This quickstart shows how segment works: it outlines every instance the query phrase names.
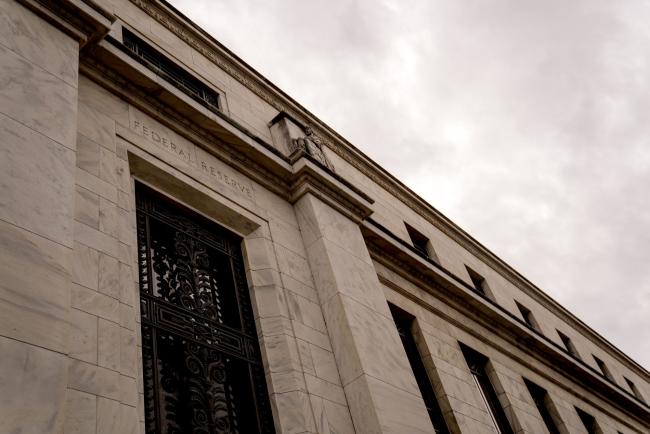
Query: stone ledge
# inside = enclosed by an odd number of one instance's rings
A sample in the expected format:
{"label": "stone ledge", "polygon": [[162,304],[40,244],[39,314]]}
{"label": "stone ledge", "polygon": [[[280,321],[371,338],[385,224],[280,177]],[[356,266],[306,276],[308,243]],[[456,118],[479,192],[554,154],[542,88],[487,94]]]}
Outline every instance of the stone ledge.
{"label": "stone ledge", "polygon": [[102,39],[109,31],[116,17],[92,0],[17,0],[30,10],[79,42],[81,48]]}

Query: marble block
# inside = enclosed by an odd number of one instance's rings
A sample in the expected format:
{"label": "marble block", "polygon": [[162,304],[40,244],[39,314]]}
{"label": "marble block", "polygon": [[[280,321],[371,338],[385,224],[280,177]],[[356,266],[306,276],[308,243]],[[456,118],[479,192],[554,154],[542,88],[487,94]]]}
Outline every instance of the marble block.
{"label": "marble block", "polygon": [[76,41],[36,16],[33,12],[24,7],[17,2],[3,1],[0,5],[0,43],[14,52],[72,86],[76,88],[78,77],[78,57],[79,47]]}
{"label": "marble block", "polygon": [[[74,179],[75,159],[73,151],[16,121],[0,114],[0,202],[0,218],[64,245],[72,247],[72,221],[74,209]],[[0,94],[3,92],[1,78],[0,79]],[[4,104],[0,95],[0,105]],[[14,104],[22,104],[18,100]]]}
{"label": "marble block", "polygon": [[66,397],[67,359],[65,355],[11,339],[0,337],[0,405],[0,433],[41,434],[59,434],[63,431],[64,417],[64,405]]}
{"label": "marble block", "polygon": [[70,285],[70,263],[71,249],[4,222],[0,221],[0,297],[0,335],[10,337],[62,353],[67,353],[68,316]]}
{"label": "marble block", "polygon": [[77,98],[77,89],[66,82],[24,59],[0,44],[0,56],[3,66],[0,70],[0,113],[4,114],[33,130],[47,137],[72,150],[75,149],[77,132],[76,128]]}

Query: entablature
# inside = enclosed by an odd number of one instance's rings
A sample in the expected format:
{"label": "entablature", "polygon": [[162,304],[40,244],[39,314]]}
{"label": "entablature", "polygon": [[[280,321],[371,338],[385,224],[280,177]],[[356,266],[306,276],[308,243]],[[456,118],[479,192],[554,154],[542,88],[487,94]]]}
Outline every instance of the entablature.
{"label": "entablature", "polygon": [[464,248],[551,312],[597,345],[608,351],[625,366],[647,380],[650,374],[501,260],[330,128],[191,22],[164,1],[130,0],[137,6],[179,38],[249,89],[262,100],[274,107],[279,113],[269,124],[270,129],[281,123],[294,124],[285,147],[269,143],[224,112],[209,110],[197,103],[151,71],[134,61],[120,46],[120,40],[107,38],[84,53],[79,62],[84,73],[116,94],[203,147],[209,152],[292,203],[306,192],[317,192],[319,196],[356,221],[361,222],[372,214],[372,198],[338,175],[325,155],[314,151],[314,137],[319,140],[318,146],[326,147],[409,207]]}
{"label": "entablature", "polygon": [[613,345],[485,247],[358,149],[352,144],[251,67],[164,0],[129,0],[176,36],[215,64],[256,95],[263,101],[303,125],[309,125],[315,136],[320,138],[322,146],[327,148],[422,217],[430,224],[441,231],[468,252],[502,276],[520,290],[598,346],[605,349],[622,364],[650,383],[650,373]]}

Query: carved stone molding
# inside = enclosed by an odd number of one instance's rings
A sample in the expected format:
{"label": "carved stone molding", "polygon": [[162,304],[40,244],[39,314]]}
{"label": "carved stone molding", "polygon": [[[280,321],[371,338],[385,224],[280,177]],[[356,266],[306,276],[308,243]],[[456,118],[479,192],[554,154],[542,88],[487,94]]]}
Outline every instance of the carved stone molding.
{"label": "carved stone molding", "polygon": [[335,153],[378,185],[401,201],[484,263],[543,306],[553,312],[561,319],[583,333],[598,345],[606,345],[623,362],[645,378],[650,378],[650,373],[632,360],[550,297],[422,199],[402,183],[372,161],[359,150],[290,97],[245,64],[226,48],[190,22],[180,19],[181,15],[163,1],[145,0],[130,0],[136,5],[185,42],[232,76],[235,79],[277,110],[288,114],[305,125],[311,125],[315,134],[322,139],[322,145]]}
{"label": "carved stone molding", "polygon": [[[320,160],[313,148],[307,152],[293,152],[292,158],[284,157],[291,165],[273,164],[258,151],[245,146],[234,137],[225,140],[215,133],[214,118],[207,119],[203,124],[199,124],[200,118],[199,108],[190,104],[184,108],[180,101],[173,101],[172,87],[159,82],[137,63],[121,57],[120,52],[113,49],[105,40],[81,58],[80,68],[87,76],[145,113],[201,147],[225,163],[292,203],[309,192],[317,196],[355,221],[360,223],[372,213],[373,199],[339,176]],[[312,141],[307,146],[317,146],[316,140],[308,134],[299,139]]]}
{"label": "carved stone molding", "polygon": [[173,129],[193,142],[199,143],[202,147],[213,155],[254,180],[261,183],[270,190],[283,197],[288,198],[289,183],[285,180],[289,172],[283,175],[276,173],[223,141],[214,134],[194,122],[191,118],[176,111],[174,107],[159,100],[160,93],[138,84],[123,74],[124,71],[119,71],[91,56],[84,56],[80,62],[80,70],[90,78],[157,120]]}
{"label": "carved stone molding", "polygon": [[341,179],[320,167],[312,157],[304,153],[293,165],[294,172],[291,179],[290,195],[289,202],[294,203],[307,193],[313,194],[354,221],[360,223],[372,214],[372,206],[374,200]]}

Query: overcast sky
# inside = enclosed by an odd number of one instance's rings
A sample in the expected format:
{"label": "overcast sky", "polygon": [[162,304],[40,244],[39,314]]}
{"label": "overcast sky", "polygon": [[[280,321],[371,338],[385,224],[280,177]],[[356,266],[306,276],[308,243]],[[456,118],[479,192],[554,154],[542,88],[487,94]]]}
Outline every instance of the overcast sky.
{"label": "overcast sky", "polygon": [[646,368],[650,364],[650,1],[549,0],[539,1],[518,0],[320,1],[174,0],[173,4],[234,52],[405,183],[460,226]]}

